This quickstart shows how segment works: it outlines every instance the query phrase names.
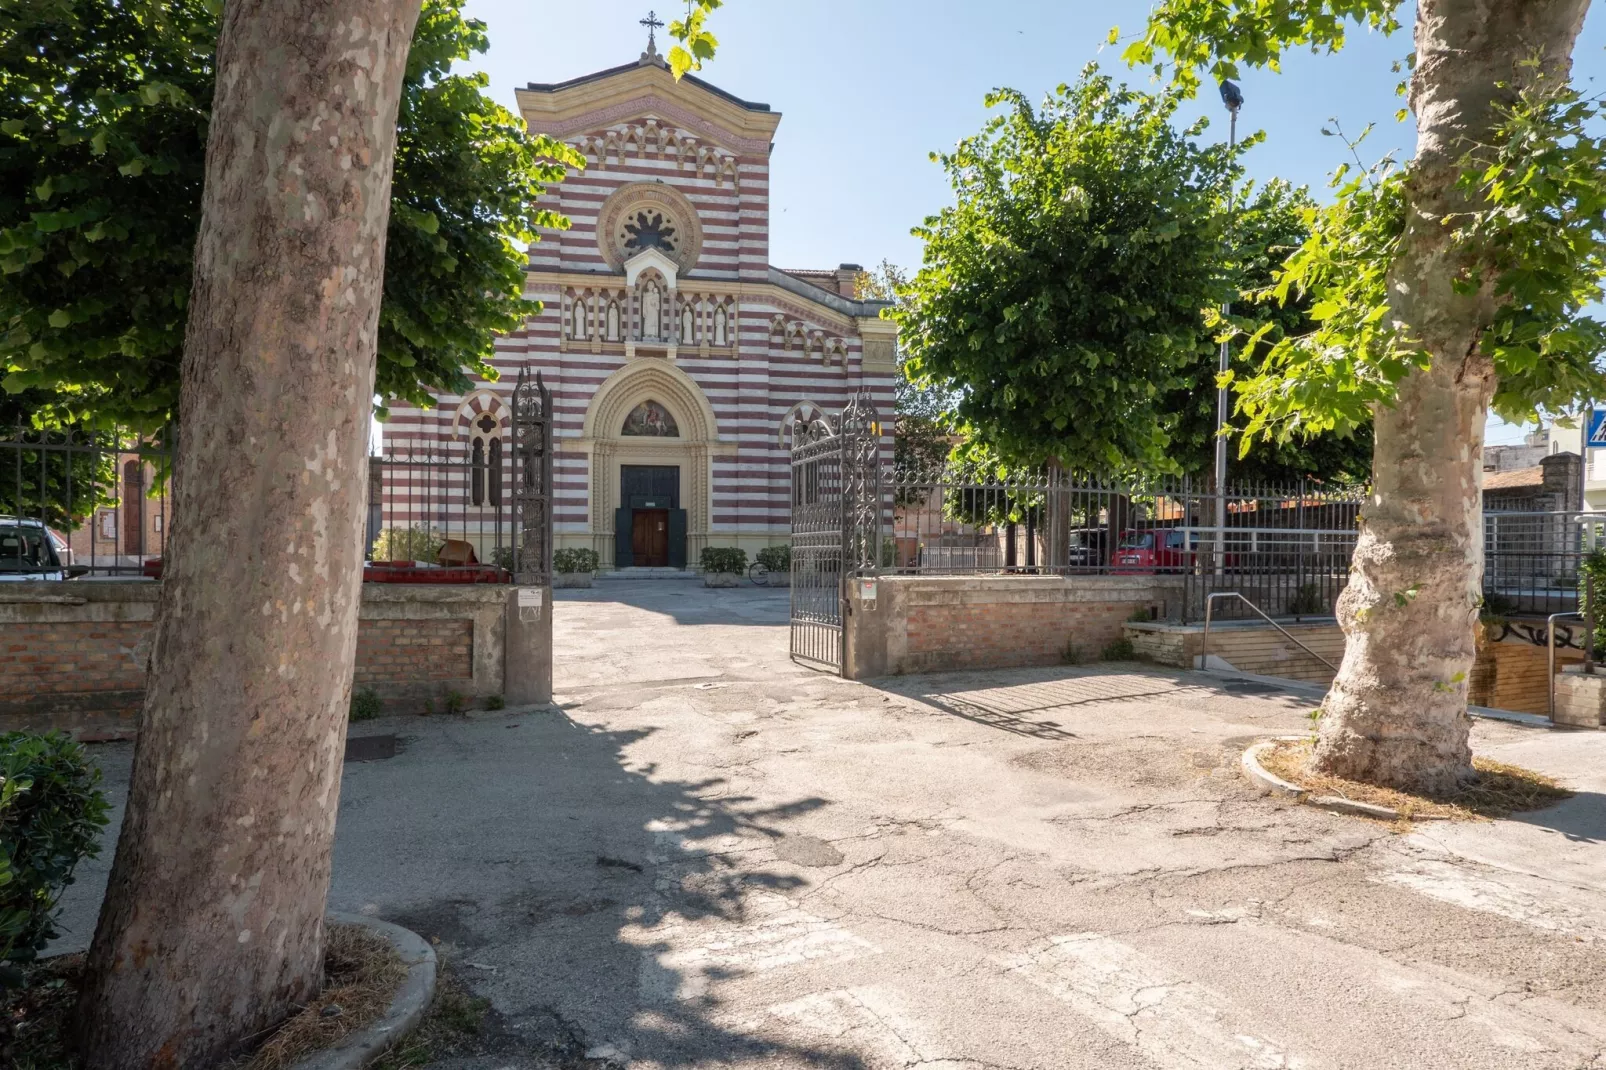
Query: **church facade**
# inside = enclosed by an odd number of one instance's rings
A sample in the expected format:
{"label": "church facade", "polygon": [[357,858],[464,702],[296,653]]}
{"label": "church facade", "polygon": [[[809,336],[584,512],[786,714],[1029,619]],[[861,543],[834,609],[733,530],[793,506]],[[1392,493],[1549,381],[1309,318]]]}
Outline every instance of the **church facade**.
{"label": "church facade", "polygon": [[553,394],[555,415],[556,546],[595,548],[606,567],[693,567],[705,546],[740,546],[749,552],[788,541],[790,518],[790,443],[794,423],[838,411],[855,392],[867,392],[892,424],[896,362],[896,326],[880,317],[883,304],[857,298],[855,265],[816,271],[781,270],[769,264],[770,154],[781,115],[689,76],[677,82],[652,45],[638,62],[553,85],[530,85],[516,94],[529,129],[564,141],[585,155],[586,165],[548,195],[572,224],[532,245],[525,292],[544,306],[521,330],[499,340],[493,360],[501,380],[478,383],[467,396],[442,396],[432,411],[396,406],[384,434],[495,457],[506,450],[511,392],[521,370],[540,373]]}

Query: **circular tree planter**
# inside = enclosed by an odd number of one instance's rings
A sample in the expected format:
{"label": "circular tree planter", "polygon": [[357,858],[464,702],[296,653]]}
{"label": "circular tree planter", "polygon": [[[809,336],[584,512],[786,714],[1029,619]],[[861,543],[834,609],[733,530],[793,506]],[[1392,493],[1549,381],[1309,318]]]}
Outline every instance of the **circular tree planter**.
{"label": "circular tree planter", "polygon": [[296,1064],[295,1070],[360,1070],[379,1058],[417,1026],[430,1006],[436,986],[437,958],[432,947],[422,937],[397,925],[360,915],[330,913],[330,923],[365,927],[389,941],[408,971],[385,1014],[378,1020],[349,1034],[336,1045],[309,1056]]}
{"label": "circular tree planter", "polygon": [[1250,747],[1243,753],[1241,761],[1246,775],[1265,794],[1279,796],[1331,811],[1392,821],[1400,819],[1402,815],[1397,809],[1326,795],[1315,795],[1310,791],[1275,775],[1261,765],[1260,757],[1284,742],[1298,741],[1304,737],[1290,736],[1263,741]]}
{"label": "circular tree planter", "polygon": [[557,589],[582,588],[587,589],[593,587],[594,571],[567,573],[557,572],[552,575],[552,588]]}
{"label": "circular tree planter", "polygon": [[741,577],[739,573],[723,572],[703,572],[704,586],[710,588],[735,588],[740,585]]}

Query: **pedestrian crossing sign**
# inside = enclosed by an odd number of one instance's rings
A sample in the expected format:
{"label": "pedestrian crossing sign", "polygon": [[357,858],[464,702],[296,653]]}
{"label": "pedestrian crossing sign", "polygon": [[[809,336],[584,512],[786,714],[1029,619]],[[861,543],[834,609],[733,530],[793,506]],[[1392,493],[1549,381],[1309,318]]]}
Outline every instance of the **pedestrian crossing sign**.
{"label": "pedestrian crossing sign", "polygon": [[1587,433],[1586,446],[1591,449],[1600,448],[1606,448],[1606,409],[1595,408],[1591,410]]}

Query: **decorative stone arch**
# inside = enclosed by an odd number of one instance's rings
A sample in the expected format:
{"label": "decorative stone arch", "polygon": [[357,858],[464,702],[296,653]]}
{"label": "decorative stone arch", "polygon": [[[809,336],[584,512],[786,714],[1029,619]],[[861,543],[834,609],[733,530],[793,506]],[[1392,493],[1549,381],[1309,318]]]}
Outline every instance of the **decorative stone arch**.
{"label": "decorative stone arch", "polygon": [[[588,405],[582,428],[582,444],[590,452],[589,507],[595,547],[606,563],[613,560],[615,510],[620,508],[620,468],[625,465],[662,465],[680,467],[680,504],[687,513],[687,557],[694,562],[707,542],[712,524],[712,456],[734,448],[720,442],[716,416],[702,388],[679,367],[658,359],[642,359],[626,365],[602,383]],[[667,409],[679,430],[679,437],[629,437],[622,434],[627,417],[638,406],[652,400]]]}
{"label": "decorative stone arch", "polygon": [[798,421],[810,426],[814,421],[827,419],[827,411],[817,403],[805,400],[794,404],[783,417],[777,430],[777,448],[790,451],[793,445],[795,427]]}
{"label": "decorative stone arch", "polygon": [[457,407],[453,418],[451,436],[454,441],[465,441],[484,431],[477,423],[482,415],[490,415],[496,422],[498,432],[510,427],[511,412],[498,393],[493,388],[483,387],[464,397]]}

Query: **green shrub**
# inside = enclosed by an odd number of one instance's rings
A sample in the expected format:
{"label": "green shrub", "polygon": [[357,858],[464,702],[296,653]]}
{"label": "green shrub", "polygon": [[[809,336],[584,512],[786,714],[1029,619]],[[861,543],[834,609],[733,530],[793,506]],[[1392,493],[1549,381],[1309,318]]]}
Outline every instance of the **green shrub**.
{"label": "green shrub", "polygon": [[395,527],[382,530],[373,545],[372,560],[379,562],[404,561],[434,562],[445,541],[444,537],[437,534],[427,524],[408,527]]}
{"label": "green shrub", "polygon": [[1331,607],[1326,598],[1322,586],[1316,583],[1307,583],[1299,586],[1289,604],[1287,612],[1296,615],[1323,615],[1331,612]]}
{"label": "green shrub", "polygon": [[756,557],[758,563],[771,572],[780,573],[790,573],[791,554],[790,545],[769,546],[758,551]]}
{"label": "green shrub", "polygon": [[490,563],[508,572],[513,572],[515,565],[515,553],[513,548],[508,546],[494,548],[490,554]]}
{"label": "green shrub", "polygon": [[745,572],[748,564],[747,553],[740,548],[725,548],[707,547],[702,550],[700,562],[703,571],[709,573],[732,573],[739,574]]}
{"label": "green shrub", "polygon": [[36,735],[16,732],[0,735],[0,962],[30,962],[56,934],[57,901],[81,860],[99,854],[99,836],[107,821],[108,805],[99,787],[101,775],[81,746],[64,734]]}
{"label": "green shrub", "polygon": [[1084,658],[1082,652],[1073,641],[1068,641],[1061,652],[1061,659],[1063,665],[1074,666],[1082,664]]}
{"label": "green shrub", "polygon": [[596,572],[600,565],[599,553],[591,549],[577,548],[566,548],[555,552],[553,558],[553,567],[556,572],[566,574]]}
{"label": "green shrub", "polygon": [[488,696],[485,700],[485,708],[490,711],[495,711],[505,709],[505,697],[499,694]]}
{"label": "green shrub", "polygon": [[467,709],[467,699],[463,694],[453,691],[447,693],[444,702],[444,710],[449,715],[462,715]]}
{"label": "green shrub", "polygon": [[369,721],[381,716],[384,707],[377,691],[370,686],[353,690],[351,698],[349,720],[353,722]]}
{"label": "green shrub", "polygon": [[1123,636],[1113,641],[1105,647],[1101,653],[1101,660],[1108,661],[1129,661],[1134,659],[1136,655],[1135,649],[1131,640]]}

